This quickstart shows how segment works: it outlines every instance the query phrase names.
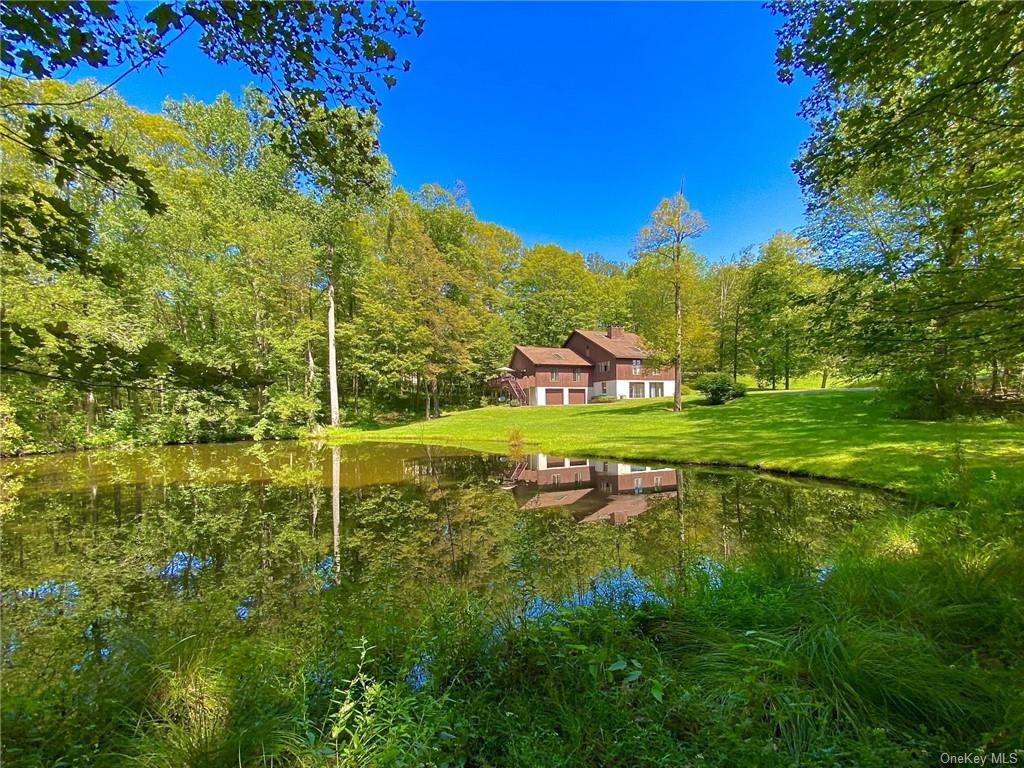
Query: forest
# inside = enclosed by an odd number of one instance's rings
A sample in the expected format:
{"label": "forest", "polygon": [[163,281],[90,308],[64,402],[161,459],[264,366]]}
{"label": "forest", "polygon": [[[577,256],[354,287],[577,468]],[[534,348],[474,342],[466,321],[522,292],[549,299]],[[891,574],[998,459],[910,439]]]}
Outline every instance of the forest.
{"label": "forest", "polygon": [[[409,0],[68,2],[0,4],[0,279],[0,761],[9,766],[634,766],[879,766],[1024,763],[1024,114],[1024,3],[773,0],[762,10],[777,36],[772,84],[802,82],[806,138],[792,164],[806,205],[803,226],[782,228],[725,259],[710,258],[711,197],[651,188],[625,260],[532,241],[473,209],[473,188],[452,178],[407,190],[389,161],[377,108],[415,63],[400,58],[429,15]],[[616,324],[634,330],[690,390],[715,379],[720,395],[533,409],[498,403],[489,382],[517,344],[560,345],[573,329]],[[252,75],[253,86],[212,99],[166,99],[158,113],[135,107],[123,79],[145,68],[171,66],[170,45]],[[651,27],[662,6],[718,46],[719,63],[737,57],[744,4],[604,4]],[[569,13],[574,36],[601,15],[585,4],[543,4]],[[535,15],[543,5],[522,3],[506,12]],[[624,45],[606,67],[627,66]],[[617,16],[604,33],[623,41]],[[747,385],[769,390],[730,400]]]}
{"label": "forest", "polygon": [[[828,285],[828,272],[815,266],[809,243],[784,231],[728,263],[707,263],[688,245],[678,266],[651,248],[626,265],[562,249],[554,243],[527,247],[514,232],[476,217],[464,188],[429,186],[413,191],[390,187],[388,158],[376,148],[375,121],[348,111],[352,129],[373,149],[368,164],[350,163],[349,196],[338,196],[272,145],[276,124],[261,116],[260,95],[251,89],[239,105],[224,95],[213,104],[168,101],[159,116],[128,107],[112,90],[67,114],[142,163],[166,209],[150,217],[137,198],[86,180],[69,190],[69,201],[89,214],[88,270],[67,270],[16,251],[5,264],[3,412],[8,453],[125,443],[169,443],[292,436],[317,424],[371,418],[381,413],[478,406],[492,395],[486,383],[509,358],[514,344],[560,345],[573,329],[625,323],[669,354],[673,329],[672,290],[677,274],[684,298],[684,369],[689,375],[714,370],[753,375],[764,386],[788,388],[791,379],[819,370],[822,384],[841,362],[817,342],[814,329]],[[96,89],[96,83],[7,83],[32,93],[29,98],[68,102]],[[32,184],[51,183],[16,146],[7,172]],[[689,206],[678,194],[652,215],[656,218]],[[336,387],[339,413],[331,417],[331,386]],[[337,374],[334,385],[329,377],[332,344]]]}
{"label": "forest", "polygon": [[[950,37],[927,39],[927,21],[901,8],[863,10],[818,29],[814,9],[779,4],[778,75],[785,83],[799,71],[815,79],[803,113],[816,126],[795,164],[808,203],[807,225],[715,262],[701,257],[698,237],[709,225],[680,193],[652,202],[650,221],[638,228],[632,257],[625,264],[547,244],[526,245],[514,231],[476,217],[464,183],[401,189],[378,138],[372,87],[325,74],[327,91],[303,88],[288,53],[322,41],[308,25],[328,12],[316,4],[306,22],[274,6],[221,18],[206,4],[150,13],[152,46],[186,20],[243,36],[221,55],[243,57],[250,37],[280,33],[266,55],[285,62],[287,93],[249,88],[240,99],[166,101],[160,114],[143,113],[119,98],[115,88],[86,79],[73,84],[49,77],[71,54],[36,55],[47,43],[14,5],[4,21],[20,34],[22,73],[0,82],[5,195],[0,426],[5,454],[131,443],[174,443],[291,436],[321,426],[479,406],[493,398],[487,382],[517,344],[560,345],[572,329],[622,324],[640,333],[665,360],[677,362],[685,380],[713,370],[769,388],[788,388],[797,380],[882,383],[900,416],[942,418],[1018,399],[1024,375],[1024,298],[1021,255],[1021,139],[1009,117],[1021,95],[1012,52],[1015,27],[1004,8],[949,12]],[[418,10],[406,4],[370,32],[353,23],[352,36],[367,35],[368,61],[389,72],[396,60],[388,39],[422,29]],[[935,73],[930,87],[918,90],[900,74],[900,56],[919,43]],[[869,35],[904,20],[908,39],[888,46]],[[969,62],[945,59],[961,43],[979,43],[984,54]],[[877,46],[880,58],[843,58],[853,42]],[[869,113],[857,107],[866,88],[882,106]],[[93,63],[99,53],[80,43],[73,55]],[[123,35],[106,44],[113,52],[126,45]],[[345,102],[328,108],[325,93]]]}

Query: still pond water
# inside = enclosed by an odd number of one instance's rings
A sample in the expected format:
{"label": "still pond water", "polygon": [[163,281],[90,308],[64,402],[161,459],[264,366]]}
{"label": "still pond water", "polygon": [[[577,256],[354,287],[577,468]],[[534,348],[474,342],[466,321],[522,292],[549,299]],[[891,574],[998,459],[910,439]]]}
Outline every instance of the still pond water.
{"label": "still pond water", "polygon": [[685,558],[713,579],[716,569],[767,548],[793,550],[827,570],[829,555],[864,520],[900,505],[893,497],[861,489],[770,476],[747,471],[658,467],[536,454],[516,457],[416,445],[379,445],[333,448],[283,443],[174,447],[125,452],[95,452],[3,462],[2,553],[3,663],[9,686],[46,688],[86,665],[113,659],[137,637],[278,637],[285,648],[315,633],[414,632],[427,604],[443,589],[484,598],[497,621],[526,618],[557,606],[587,602],[603,594],[631,600],[654,599]]}

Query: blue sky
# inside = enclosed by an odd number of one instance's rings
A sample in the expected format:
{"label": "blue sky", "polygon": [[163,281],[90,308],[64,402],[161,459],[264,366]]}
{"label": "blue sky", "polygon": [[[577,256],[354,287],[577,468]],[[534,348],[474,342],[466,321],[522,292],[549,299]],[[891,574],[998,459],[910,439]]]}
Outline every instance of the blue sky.
{"label": "blue sky", "polygon": [[[775,19],[757,3],[424,3],[420,5],[427,24],[421,38],[401,41],[400,55],[412,61],[412,70],[400,76],[397,87],[383,94],[381,142],[397,173],[396,182],[411,189],[432,181],[449,187],[462,180],[478,216],[515,230],[527,243],[552,242],[585,253],[596,251],[614,260],[627,260],[635,233],[660,199],[676,191],[684,177],[686,195],[711,226],[695,245],[710,260],[727,258],[744,246],[764,241],[776,230],[800,227],[804,207],[790,165],[809,129],[796,114],[808,84],[784,85],[775,79]],[[252,76],[235,65],[217,66],[183,39],[168,55],[163,75],[152,69],[129,76],[117,88],[131,103],[155,111],[165,97],[187,94],[208,101],[224,90],[236,96]]]}

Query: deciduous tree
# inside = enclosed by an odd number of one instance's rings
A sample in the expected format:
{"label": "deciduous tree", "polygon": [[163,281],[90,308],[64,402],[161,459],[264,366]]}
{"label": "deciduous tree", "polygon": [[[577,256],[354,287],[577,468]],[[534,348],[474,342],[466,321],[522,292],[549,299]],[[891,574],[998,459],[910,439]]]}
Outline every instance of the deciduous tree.
{"label": "deciduous tree", "polygon": [[637,237],[635,248],[638,259],[647,259],[668,265],[667,271],[673,290],[674,348],[672,357],[675,384],[674,397],[674,410],[681,411],[681,363],[683,351],[684,320],[683,301],[683,288],[697,257],[688,242],[706,231],[707,225],[699,212],[691,208],[689,203],[681,192],[662,200],[652,213],[649,222],[640,231]]}

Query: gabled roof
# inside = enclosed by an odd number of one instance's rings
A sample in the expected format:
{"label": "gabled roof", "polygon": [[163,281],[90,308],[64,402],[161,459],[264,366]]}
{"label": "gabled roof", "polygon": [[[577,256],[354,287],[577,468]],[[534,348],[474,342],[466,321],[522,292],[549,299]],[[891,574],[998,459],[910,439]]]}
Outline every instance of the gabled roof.
{"label": "gabled roof", "polygon": [[531,509],[561,506],[571,506],[579,501],[593,490],[592,488],[583,488],[570,490],[552,491],[537,493],[521,505],[520,509]]}
{"label": "gabled roof", "polygon": [[649,504],[650,497],[639,495],[615,495],[608,498],[608,504],[584,518],[579,522],[597,522],[608,519],[617,525],[624,523],[629,519],[645,512]]}
{"label": "gabled roof", "polygon": [[617,338],[610,338],[605,332],[577,329],[573,333],[579,335],[617,358],[642,359],[652,356],[652,352],[644,347],[640,337],[634,333],[623,331],[621,336]]}
{"label": "gabled roof", "polygon": [[575,352],[567,348],[553,347],[541,347],[516,345],[515,349],[519,350],[526,358],[535,364],[544,365],[562,365],[584,367],[593,367],[591,363]]}

